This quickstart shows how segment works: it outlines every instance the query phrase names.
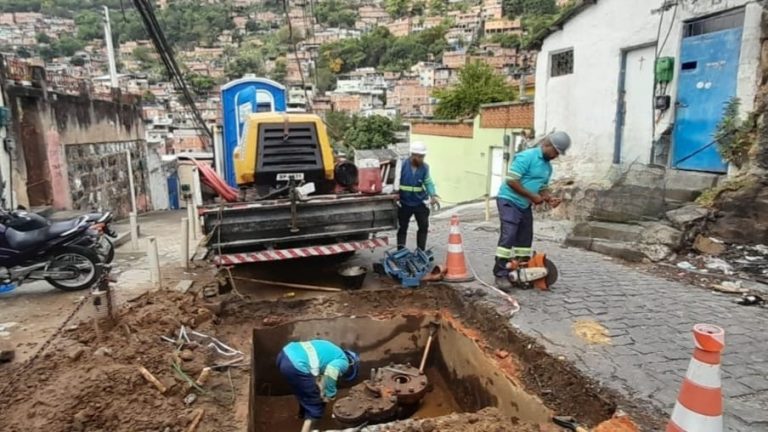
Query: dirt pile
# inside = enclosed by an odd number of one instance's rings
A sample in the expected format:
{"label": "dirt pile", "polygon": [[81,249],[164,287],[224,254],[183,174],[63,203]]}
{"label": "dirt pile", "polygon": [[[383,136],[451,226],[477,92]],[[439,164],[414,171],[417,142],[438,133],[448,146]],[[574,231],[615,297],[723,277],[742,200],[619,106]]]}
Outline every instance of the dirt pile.
{"label": "dirt pile", "polygon": [[494,408],[486,408],[475,413],[463,414],[454,414],[433,419],[415,420],[406,420],[384,425],[367,427],[362,430],[365,432],[534,432],[557,431],[555,427],[542,429],[540,426],[511,421]]}
{"label": "dirt pile", "polygon": [[[200,407],[217,415],[209,415],[200,431],[233,431],[244,429],[234,417],[234,403],[247,404],[247,373],[237,369],[213,374],[204,393],[198,394],[196,402],[189,407],[183,400],[191,392],[186,384],[175,375],[172,368],[174,345],[159,338],[164,335],[175,339],[181,325],[188,325],[202,332],[213,332],[215,316],[195,297],[171,293],[144,296],[123,310],[117,326],[97,332],[90,324],[81,324],[78,328],[67,333],[17,379],[8,392],[0,397],[0,404],[8,408],[0,412],[0,429],[6,432],[39,430],[58,431],[182,431],[191,422],[194,410]],[[185,354],[182,369],[195,378],[206,364],[205,349],[198,348]],[[169,389],[163,395],[138,372],[142,365]],[[246,383],[244,388],[230,383],[230,376],[233,383]]]}

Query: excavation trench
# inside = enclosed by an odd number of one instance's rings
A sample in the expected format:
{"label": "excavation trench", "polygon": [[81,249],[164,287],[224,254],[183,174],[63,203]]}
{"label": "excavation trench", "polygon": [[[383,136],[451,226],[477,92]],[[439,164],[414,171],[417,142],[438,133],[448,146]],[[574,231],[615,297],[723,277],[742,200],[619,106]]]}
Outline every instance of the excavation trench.
{"label": "excavation trench", "polygon": [[[297,418],[298,405],[276,367],[275,359],[285,342],[318,338],[327,339],[361,353],[361,375],[355,383],[344,383],[336,400],[336,404],[348,394],[350,386],[371,378],[375,370],[380,368],[412,366],[418,368],[430,331],[430,323],[439,323],[425,371],[429,384],[427,393],[420,402],[403,410],[384,422],[407,418],[417,419],[434,418],[456,413],[472,413],[487,407],[496,407],[502,416],[511,421],[535,424],[547,424],[553,413],[539,397],[526,391],[516,377],[500,367],[498,363],[513,360],[489,354],[454,321],[443,314],[398,315],[387,319],[378,319],[367,316],[299,320],[273,327],[254,330],[252,365],[249,432],[282,431],[298,431],[301,427],[301,420]],[[332,404],[328,405],[324,419],[315,426],[322,430],[341,429],[352,426],[332,418]]]}

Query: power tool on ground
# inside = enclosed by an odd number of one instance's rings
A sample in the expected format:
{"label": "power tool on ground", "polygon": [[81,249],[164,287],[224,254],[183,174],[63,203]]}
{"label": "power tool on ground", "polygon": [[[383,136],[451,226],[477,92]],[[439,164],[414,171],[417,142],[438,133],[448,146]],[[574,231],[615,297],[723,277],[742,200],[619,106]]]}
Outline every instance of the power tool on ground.
{"label": "power tool on ground", "polygon": [[530,258],[513,258],[506,264],[509,271],[509,281],[514,285],[525,287],[533,287],[540,290],[545,291],[555,284],[558,279],[559,273],[557,268],[553,262],[547,258],[545,254],[535,252]]}

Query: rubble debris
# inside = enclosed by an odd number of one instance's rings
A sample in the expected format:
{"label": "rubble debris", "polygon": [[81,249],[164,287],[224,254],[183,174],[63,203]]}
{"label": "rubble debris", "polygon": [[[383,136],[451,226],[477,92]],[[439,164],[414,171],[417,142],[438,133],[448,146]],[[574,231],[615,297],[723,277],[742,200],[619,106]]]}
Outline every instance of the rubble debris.
{"label": "rubble debris", "polygon": [[82,346],[77,346],[68,352],[67,356],[70,360],[75,361],[79,360],[84,352],[85,352],[85,348]]}
{"label": "rubble debris", "polygon": [[204,414],[204,409],[200,408],[199,408],[194,412],[194,416],[192,421],[189,426],[186,430],[186,432],[195,432],[201,421]]}
{"label": "rubble debris", "polygon": [[719,284],[712,285],[712,288],[716,291],[729,294],[737,294],[744,293],[748,292],[748,289],[742,287],[742,281],[724,281]]}
{"label": "rubble debris", "polygon": [[727,275],[734,275],[733,267],[724,260],[722,259],[711,257],[705,257],[705,267],[710,270],[716,270]]}
{"label": "rubble debris", "polygon": [[736,303],[743,306],[762,306],[766,304],[766,300],[760,296],[755,294],[750,295],[744,294],[742,298]]}
{"label": "rubble debris", "polygon": [[15,357],[15,350],[11,349],[0,349],[0,363],[7,363],[12,361]]}
{"label": "rubble debris", "polygon": [[726,251],[726,247],[723,242],[713,238],[701,235],[698,235],[694,241],[693,248],[699,252],[708,255],[717,256],[722,254]]}
{"label": "rubble debris", "polygon": [[112,355],[112,350],[109,348],[105,347],[101,347],[94,351],[94,356],[107,357],[111,357]]}
{"label": "rubble debris", "polygon": [[189,393],[184,399],[184,404],[188,406],[194,403],[197,399],[197,394],[193,392],[191,393]]}
{"label": "rubble debris", "polygon": [[176,291],[186,294],[192,287],[194,283],[194,281],[190,280],[182,280],[180,281],[179,281],[175,288]]}
{"label": "rubble debris", "polygon": [[187,349],[183,349],[179,354],[179,358],[182,360],[186,361],[190,361],[194,359],[195,357],[194,353],[191,350]]}
{"label": "rubble debris", "polygon": [[676,264],[677,267],[684,270],[695,271],[699,269],[694,265],[689,262],[685,261],[681,261]]}
{"label": "rubble debris", "polygon": [[143,366],[139,366],[139,371],[141,374],[147,381],[155,386],[161,394],[165,394],[167,387],[162,383]]}
{"label": "rubble debris", "polygon": [[692,204],[693,205],[688,205],[681,208],[669,211],[666,214],[666,218],[675,226],[680,229],[685,229],[688,225],[700,220],[706,218],[709,213],[709,210],[698,205]]}
{"label": "rubble debris", "polygon": [[198,386],[203,386],[207,381],[209,377],[211,372],[211,368],[210,367],[206,367],[201,371],[199,376],[195,382]]}
{"label": "rubble debris", "polygon": [[606,421],[599,424],[592,432],[638,432],[639,428],[628,416],[624,415],[625,416],[618,416]]}

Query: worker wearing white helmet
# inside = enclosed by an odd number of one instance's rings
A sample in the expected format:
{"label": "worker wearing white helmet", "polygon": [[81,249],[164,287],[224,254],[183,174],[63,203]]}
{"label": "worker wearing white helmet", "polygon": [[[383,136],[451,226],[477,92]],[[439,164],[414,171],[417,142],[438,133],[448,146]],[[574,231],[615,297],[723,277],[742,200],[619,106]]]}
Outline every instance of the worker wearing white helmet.
{"label": "worker wearing white helmet", "polygon": [[427,151],[426,147],[423,142],[415,141],[410,145],[410,157],[403,161],[399,187],[400,201],[400,207],[398,213],[399,227],[397,235],[397,248],[404,248],[406,244],[408,226],[411,218],[415,216],[418,225],[417,240],[417,247],[422,250],[426,249],[430,210],[427,204],[437,205],[437,197],[434,183],[430,176],[429,166],[424,161]]}

